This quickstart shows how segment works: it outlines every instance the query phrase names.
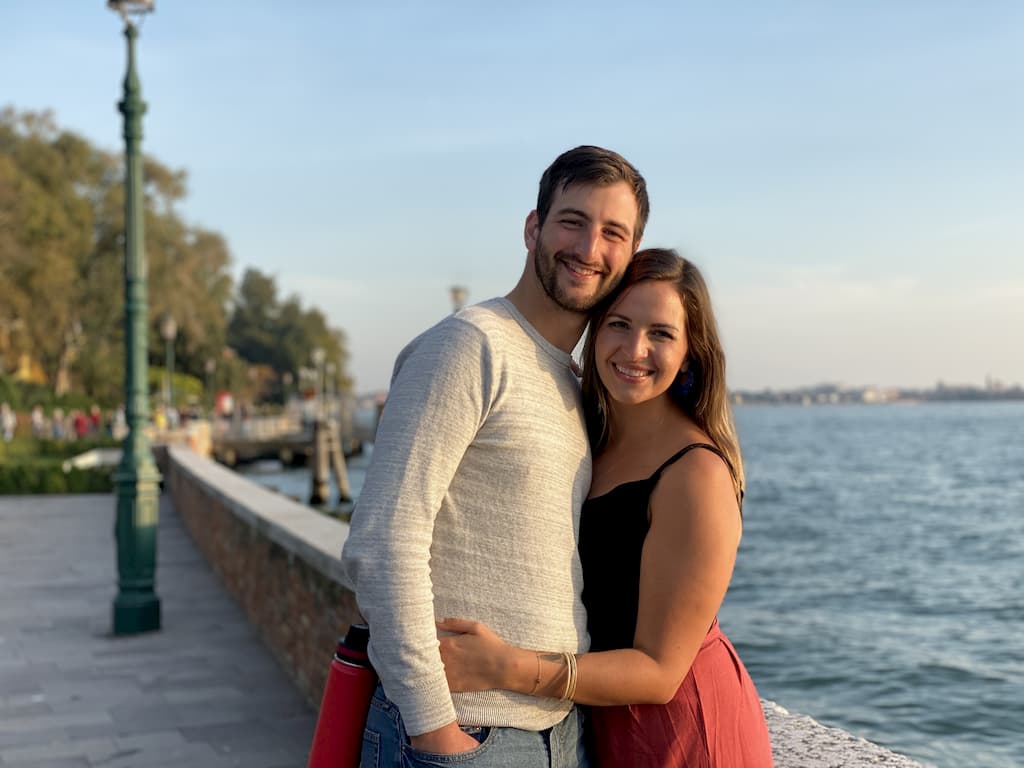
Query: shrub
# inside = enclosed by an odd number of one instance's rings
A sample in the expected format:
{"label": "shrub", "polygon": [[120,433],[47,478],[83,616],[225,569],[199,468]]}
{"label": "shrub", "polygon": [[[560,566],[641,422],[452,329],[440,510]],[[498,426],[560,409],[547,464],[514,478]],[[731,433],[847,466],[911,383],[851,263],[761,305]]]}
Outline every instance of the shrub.
{"label": "shrub", "polygon": [[0,494],[26,495],[33,494],[92,493],[109,493],[113,491],[113,468],[73,469],[67,473],[63,471],[60,462],[48,461],[37,461],[0,466]]}

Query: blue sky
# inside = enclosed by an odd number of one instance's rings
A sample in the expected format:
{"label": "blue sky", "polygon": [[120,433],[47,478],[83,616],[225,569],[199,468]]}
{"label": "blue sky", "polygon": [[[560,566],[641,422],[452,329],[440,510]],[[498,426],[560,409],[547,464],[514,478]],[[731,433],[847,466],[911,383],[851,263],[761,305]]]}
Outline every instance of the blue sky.
{"label": "blue sky", "polygon": [[[648,179],[653,208],[644,244],[676,247],[702,266],[714,294],[734,388],[786,387],[828,381],[860,386],[1024,380],[1024,3],[863,0],[732,2],[303,3],[160,0],[142,28],[138,62],[146,101],[144,150],[190,176],[184,217],[227,236],[237,275],[250,265],[276,276],[283,294],[297,293],[347,332],[358,391],[384,388],[401,345],[450,311],[449,285],[466,285],[472,302],[509,291],[524,267],[522,227],[543,168],[562,150],[588,142],[623,152]],[[53,110],[59,123],[110,149],[120,148],[119,98],[125,59],[119,21],[102,0],[0,4],[0,105]]]}

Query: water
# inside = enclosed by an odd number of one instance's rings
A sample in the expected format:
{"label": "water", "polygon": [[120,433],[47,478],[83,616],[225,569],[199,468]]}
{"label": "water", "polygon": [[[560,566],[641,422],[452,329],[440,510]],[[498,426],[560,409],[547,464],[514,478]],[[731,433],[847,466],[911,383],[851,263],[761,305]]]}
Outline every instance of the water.
{"label": "water", "polygon": [[736,411],[749,476],[744,539],[721,618],[764,697],[937,766],[1024,766],[1024,402],[908,406],[750,407]]}
{"label": "water", "polygon": [[[741,406],[736,413],[748,474],[744,540],[720,619],[764,697],[940,768],[1005,768],[1024,765],[1024,403],[953,403],[912,406]],[[309,497],[309,472],[264,466],[255,478],[299,498]],[[348,462],[353,492],[358,494],[368,456]]]}
{"label": "water", "polygon": [[[277,460],[268,460],[238,466],[237,471],[256,482],[302,503],[307,503],[312,491],[310,470],[306,467],[294,468],[284,468]],[[372,456],[372,444],[365,444],[363,453],[346,459],[346,466],[351,494],[356,499],[361,491],[366,469]],[[328,500],[324,507],[330,510],[339,509],[346,511],[351,509],[351,504],[341,503],[333,471],[330,475],[330,484]]]}

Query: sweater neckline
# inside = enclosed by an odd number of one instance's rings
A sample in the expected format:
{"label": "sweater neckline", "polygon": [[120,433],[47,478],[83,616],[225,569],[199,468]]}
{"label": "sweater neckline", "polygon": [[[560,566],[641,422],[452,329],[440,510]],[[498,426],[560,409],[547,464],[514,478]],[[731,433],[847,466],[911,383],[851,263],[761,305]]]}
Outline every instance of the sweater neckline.
{"label": "sweater neckline", "polygon": [[533,340],[542,349],[559,364],[575,373],[575,363],[571,354],[559,348],[546,339],[528,320],[507,297],[497,297],[493,300],[503,307]]}

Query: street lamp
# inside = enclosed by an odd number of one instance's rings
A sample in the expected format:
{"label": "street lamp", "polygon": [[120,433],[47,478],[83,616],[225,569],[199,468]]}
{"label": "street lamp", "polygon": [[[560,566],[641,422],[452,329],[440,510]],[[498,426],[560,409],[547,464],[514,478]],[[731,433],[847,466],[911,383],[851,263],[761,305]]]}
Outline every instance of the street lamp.
{"label": "street lamp", "polygon": [[313,457],[311,479],[311,491],[309,503],[313,505],[321,505],[327,503],[329,492],[329,471],[328,467],[329,455],[328,433],[324,419],[323,396],[323,370],[326,354],[324,348],[316,347],[311,350],[311,358],[314,365],[315,389],[315,400],[313,430]]}
{"label": "street lamp", "polygon": [[286,410],[290,402],[291,391],[291,387],[294,380],[293,374],[289,371],[285,371],[282,375],[283,393],[283,399]]}
{"label": "street lamp", "polygon": [[211,387],[214,373],[215,373],[217,364],[215,358],[207,358],[204,363],[205,383],[207,407],[212,410],[213,406],[213,399],[211,395],[212,390]]}
{"label": "street lamp", "polygon": [[328,417],[332,419],[336,401],[336,391],[334,386],[335,374],[335,364],[332,362],[327,362],[325,368],[325,395],[328,405]]}
{"label": "street lamp", "polygon": [[163,399],[165,411],[170,425],[171,421],[170,415],[173,405],[174,342],[177,334],[177,327],[176,322],[170,314],[166,314],[160,323],[160,333],[165,342],[166,358]]}
{"label": "street lamp", "polygon": [[113,634],[119,635],[133,634],[160,629],[161,620],[160,600],[154,590],[157,538],[159,473],[155,464],[146,431],[149,413],[146,372],[148,361],[147,338],[148,313],[147,300],[147,273],[144,245],[144,219],[141,144],[142,132],[141,119],[145,109],[135,65],[135,41],[138,35],[137,21],[146,13],[153,10],[153,2],[140,0],[109,0],[108,7],[119,13],[124,22],[124,34],[127,41],[127,67],[123,85],[124,96],[118,107],[123,116],[123,134],[125,145],[125,395],[128,434],[123,443],[122,459],[114,474],[117,497],[115,530],[117,543],[118,593],[113,602]]}
{"label": "street lamp", "polygon": [[455,285],[450,287],[450,294],[453,306],[453,313],[459,312],[465,305],[468,295],[468,290],[465,286]]}
{"label": "street lamp", "polygon": [[315,384],[314,388],[316,408],[316,419],[322,418],[323,412],[322,402],[323,394],[323,366],[326,356],[325,350],[320,347],[314,347],[311,352],[311,358],[314,365]]}

